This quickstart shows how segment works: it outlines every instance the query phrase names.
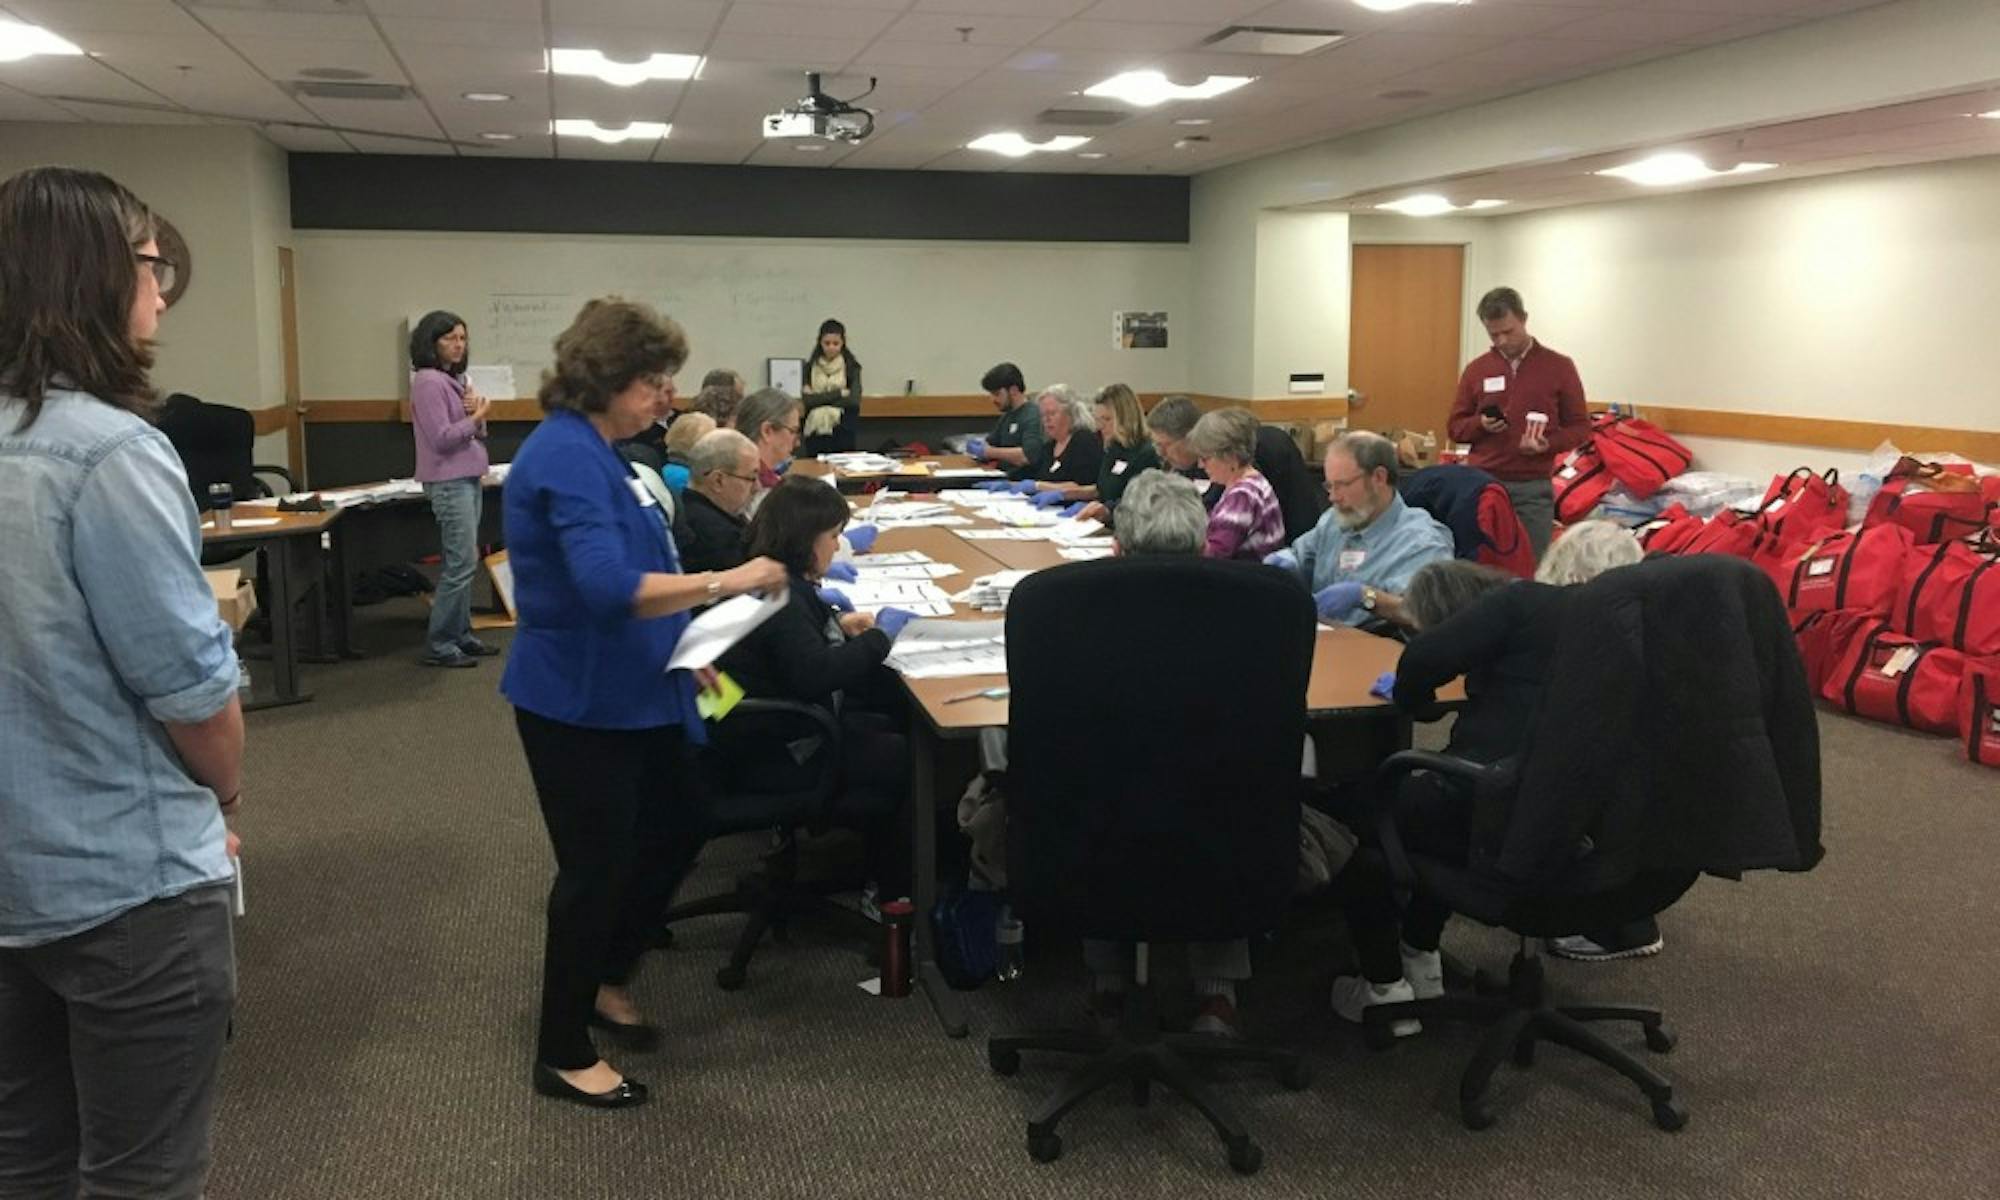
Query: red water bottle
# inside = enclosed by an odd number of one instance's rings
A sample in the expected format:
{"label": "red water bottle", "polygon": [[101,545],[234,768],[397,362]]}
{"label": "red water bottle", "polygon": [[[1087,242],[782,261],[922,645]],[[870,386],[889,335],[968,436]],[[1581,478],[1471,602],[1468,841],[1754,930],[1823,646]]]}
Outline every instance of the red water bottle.
{"label": "red water bottle", "polygon": [[911,988],[911,935],[914,912],[914,905],[908,899],[900,899],[880,905],[884,938],[881,972],[881,997],[901,998],[909,995]]}

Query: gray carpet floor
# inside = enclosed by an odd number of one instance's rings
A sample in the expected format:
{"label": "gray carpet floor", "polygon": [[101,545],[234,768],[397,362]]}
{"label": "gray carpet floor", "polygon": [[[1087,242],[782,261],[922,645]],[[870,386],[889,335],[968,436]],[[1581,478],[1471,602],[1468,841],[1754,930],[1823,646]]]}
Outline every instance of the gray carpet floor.
{"label": "gray carpet floor", "polygon": [[[1680,1134],[1657,1132],[1639,1095],[1607,1070],[1551,1047],[1531,1071],[1501,1070],[1495,1128],[1470,1134],[1456,1121],[1455,1082],[1475,1035],[1446,1025],[1375,1054],[1325,1009],[1328,982],[1347,956],[1336,918],[1308,910],[1260,953],[1242,1004],[1249,1032],[1304,1046],[1317,1069],[1311,1090],[1294,1094],[1251,1072],[1222,1085],[1267,1153],[1261,1175],[1237,1178],[1192,1108],[1159,1091],[1147,1109],[1109,1092],[1067,1119],[1063,1159],[1039,1166],[1024,1154],[1023,1119],[1063,1070],[1046,1056],[1006,1080],[987,1071],[983,1035],[1080,1013],[1082,983],[1073,945],[1030,935],[1027,978],[971,994],[973,1037],[945,1040],[924,1001],[873,999],[856,986],[871,973],[836,927],[803,926],[756,958],[747,989],[730,995],[713,985],[739,919],[715,918],[683,926],[675,948],[650,956],[634,988],[668,1035],[659,1052],[614,1060],[655,1089],[651,1105],[601,1114],[537,1097],[527,1088],[543,902],[552,865],[493,660],[470,672],[417,667],[423,609],[405,599],[359,613],[364,662],[306,669],[314,703],[251,715],[244,835],[248,916],[238,924],[239,1005],[218,1127],[212,1198],[856,1197],[1337,1196],[1355,1197],[1967,1197],[2000,1195],[2000,992],[1999,777],[1963,762],[1950,742],[1824,715],[1827,861],[1811,874],[1703,882],[1662,919],[1668,949],[1656,959],[1604,965],[1551,964],[1552,985],[1569,997],[1659,1002],[1681,1034],[1680,1048],[1656,1062],[1674,1078],[1693,1118]],[[685,894],[714,892],[756,855],[755,844],[713,846]],[[1478,962],[1502,967],[1509,942],[1460,923],[1446,944]]]}

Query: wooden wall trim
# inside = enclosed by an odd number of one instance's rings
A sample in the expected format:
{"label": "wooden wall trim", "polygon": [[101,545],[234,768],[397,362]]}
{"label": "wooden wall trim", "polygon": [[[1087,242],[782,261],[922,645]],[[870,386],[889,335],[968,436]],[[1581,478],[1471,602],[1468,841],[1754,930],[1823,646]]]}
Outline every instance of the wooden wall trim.
{"label": "wooden wall trim", "polygon": [[[1886,440],[1907,451],[1953,451],[1983,462],[2000,462],[2000,431],[1979,431],[1939,427],[1735,411],[1639,405],[1639,412],[1669,432],[1699,437],[1712,437],[1867,452]],[[1592,410],[1603,410],[1607,405],[1592,403]]]}
{"label": "wooden wall trim", "polygon": [[287,431],[293,427],[293,414],[289,408],[281,406],[250,410],[254,421],[255,434],[259,437]]}
{"label": "wooden wall trim", "polygon": [[[988,396],[964,395],[866,396],[861,404],[863,419],[993,419],[996,413]],[[1288,397],[1245,401],[1228,397],[1188,394],[1204,410],[1246,403],[1261,419],[1269,421],[1317,421],[1343,418],[1348,411],[1344,397]],[[335,399],[308,401],[304,406],[306,423],[409,422],[407,401],[391,399]],[[542,415],[538,401],[530,399],[495,401],[492,419],[503,421],[538,421]],[[1148,409],[1167,393],[1142,393],[1139,398]]]}

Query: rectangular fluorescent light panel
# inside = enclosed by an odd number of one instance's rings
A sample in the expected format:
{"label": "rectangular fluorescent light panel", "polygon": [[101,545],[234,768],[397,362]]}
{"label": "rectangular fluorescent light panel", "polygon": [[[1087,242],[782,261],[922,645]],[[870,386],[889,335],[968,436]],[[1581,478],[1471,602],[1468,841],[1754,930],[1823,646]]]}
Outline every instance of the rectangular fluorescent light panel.
{"label": "rectangular fluorescent light panel", "polygon": [[40,27],[10,20],[0,19],[0,62],[13,62],[39,55],[75,56],[84,53],[80,47]]}
{"label": "rectangular fluorescent light panel", "polygon": [[1122,73],[1092,86],[1084,91],[1085,96],[1115,99],[1141,107],[1153,107],[1169,101],[1211,98],[1237,89],[1253,81],[1255,77],[1243,76],[1209,76],[1199,83],[1184,86],[1170,81],[1162,72],[1149,70]]}
{"label": "rectangular fluorescent light panel", "polygon": [[602,128],[593,120],[568,118],[551,121],[551,132],[557,136],[584,137],[606,144],[616,144],[632,140],[655,140],[667,138],[672,128],[669,123],[639,121],[632,122],[622,128]]}
{"label": "rectangular fluorescent light panel", "polygon": [[697,78],[704,62],[700,55],[657,53],[635,63],[615,62],[598,50],[571,48],[555,48],[548,51],[548,68],[553,74],[592,77],[615,86],[628,87],[654,80],[679,81]]}
{"label": "rectangular fluorescent light panel", "polygon": [[1091,139],[1085,136],[1065,135],[1055,136],[1041,142],[1030,141],[1017,132],[1008,131],[988,134],[967,143],[966,148],[999,154],[1017,159],[1038,152],[1067,152],[1088,143]]}
{"label": "rectangular fluorescent light panel", "polygon": [[1393,212],[1410,217],[1426,217],[1443,215],[1457,212],[1489,209],[1504,205],[1506,201],[1495,199],[1477,199],[1465,205],[1456,205],[1445,197],[1434,193],[1421,193],[1374,205],[1375,209]]}
{"label": "rectangular fluorescent light panel", "polygon": [[1341,31],[1252,25],[1231,25],[1201,42],[1202,49],[1220,52],[1296,56],[1309,54],[1344,40],[1345,35]]}
{"label": "rectangular fluorescent light panel", "polygon": [[1698,155],[1682,152],[1661,153],[1629,164],[1593,172],[1597,175],[1621,178],[1643,186],[1668,186],[1730,175],[1752,173],[1772,169],[1778,164],[1759,162],[1741,162],[1725,170],[1710,168]]}

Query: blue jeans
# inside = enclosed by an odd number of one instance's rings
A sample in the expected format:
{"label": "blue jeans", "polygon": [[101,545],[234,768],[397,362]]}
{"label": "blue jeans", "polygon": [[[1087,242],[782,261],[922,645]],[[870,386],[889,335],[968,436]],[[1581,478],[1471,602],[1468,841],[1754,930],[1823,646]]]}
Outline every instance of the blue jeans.
{"label": "blue jeans", "polygon": [[480,480],[471,478],[425,483],[424,488],[441,533],[442,567],[430,616],[427,640],[430,655],[450,658],[463,652],[463,647],[471,642],[471,584],[479,564],[478,539],[481,520],[482,490]]}

